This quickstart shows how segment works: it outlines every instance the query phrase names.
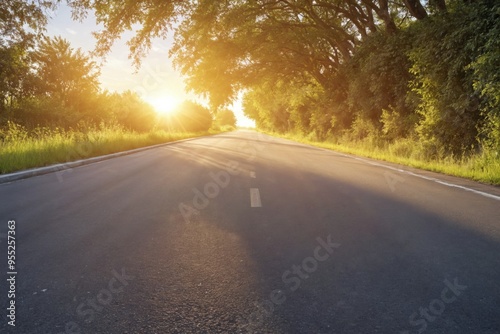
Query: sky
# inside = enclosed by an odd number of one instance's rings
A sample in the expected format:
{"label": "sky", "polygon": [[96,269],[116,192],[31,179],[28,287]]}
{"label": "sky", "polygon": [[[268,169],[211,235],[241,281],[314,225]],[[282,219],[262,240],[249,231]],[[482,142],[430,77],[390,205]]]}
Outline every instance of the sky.
{"label": "sky", "polygon": [[[166,39],[155,39],[148,56],[143,59],[141,66],[137,71],[128,57],[129,51],[125,43],[132,37],[132,33],[125,33],[121,40],[117,41],[101,66],[101,73],[100,78],[101,88],[113,92],[122,92],[128,90],[136,91],[145,101],[151,104],[160,112],[168,112],[187,99],[196,100],[202,103],[204,100],[191,93],[186,92],[184,82],[180,73],[173,68],[172,61],[168,56],[168,51],[173,42],[173,33]],[[55,12],[50,13],[51,18],[47,27],[47,35],[52,36],[60,36],[70,41],[73,48],[89,52],[93,50],[95,45],[95,40],[91,33],[99,28],[96,24],[94,16],[90,13],[84,22],[73,21],[71,17],[71,11],[63,2]],[[238,126],[254,127],[254,122],[243,115],[241,99],[237,99],[230,108],[235,114]]]}

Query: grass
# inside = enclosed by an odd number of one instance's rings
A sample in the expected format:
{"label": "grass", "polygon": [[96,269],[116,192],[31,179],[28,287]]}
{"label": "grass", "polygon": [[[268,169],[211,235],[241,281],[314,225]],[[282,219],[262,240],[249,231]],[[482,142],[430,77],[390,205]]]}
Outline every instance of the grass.
{"label": "grass", "polygon": [[316,141],[298,134],[282,134],[271,132],[266,132],[267,134],[335,151],[367,157],[422,169],[465,178],[493,185],[500,185],[500,152],[484,152],[473,156],[461,158],[446,157],[444,158],[432,158],[426,157],[420,143],[407,139],[401,139],[389,144],[377,145],[369,141],[363,141],[335,143],[332,141]]}
{"label": "grass", "polygon": [[120,127],[102,125],[95,128],[84,130],[69,130],[38,128],[29,132],[25,128],[10,122],[7,128],[0,132],[0,173],[3,174],[38,167],[46,166],[58,163],[62,163],[124,151],[178,140],[211,134],[216,132],[191,133],[187,132],[167,132],[163,130],[151,130],[150,132],[142,133],[126,130]]}
{"label": "grass", "polygon": [[[181,132],[177,133],[158,130],[142,133],[126,130],[118,126],[102,125],[98,127],[84,130],[70,130],[39,128],[29,132],[24,128],[13,123],[8,123],[8,127],[0,132],[0,174],[68,162],[98,156],[189,138],[215,133],[215,131],[196,133]],[[485,152],[470,157],[457,159],[452,157],[430,159],[423,154],[422,144],[406,139],[401,139],[389,144],[377,145],[369,141],[358,141],[346,143],[336,143],[329,141],[320,142],[297,134],[280,134],[267,132],[268,134],[332,150],[396,163],[427,170],[466,178],[489,184],[500,185],[500,152]],[[217,132],[227,131],[232,129],[221,129]]]}

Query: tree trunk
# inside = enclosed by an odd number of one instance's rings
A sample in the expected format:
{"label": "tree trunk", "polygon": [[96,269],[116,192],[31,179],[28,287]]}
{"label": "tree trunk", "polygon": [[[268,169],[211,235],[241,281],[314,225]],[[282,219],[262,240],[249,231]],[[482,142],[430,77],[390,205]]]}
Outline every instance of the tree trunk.
{"label": "tree trunk", "polygon": [[419,20],[425,19],[428,15],[427,12],[420,2],[419,0],[404,0],[405,5],[409,11],[412,16]]}
{"label": "tree trunk", "polygon": [[429,0],[429,4],[438,11],[445,12],[447,11],[447,7],[445,1],[446,0]]}

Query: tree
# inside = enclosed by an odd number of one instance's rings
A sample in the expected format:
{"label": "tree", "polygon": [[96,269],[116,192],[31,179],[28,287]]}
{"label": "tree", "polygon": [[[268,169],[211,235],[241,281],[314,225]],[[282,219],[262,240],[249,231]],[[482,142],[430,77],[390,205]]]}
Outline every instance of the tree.
{"label": "tree", "polygon": [[480,108],[482,117],[484,117],[484,121],[479,128],[480,141],[491,150],[495,154],[500,151],[500,73],[498,69],[500,68],[500,36],[500,3],[492,1],[491,6],[479,6],[477,15],[483,18],[482,24],[478,26],[482,31],[476,35],[481,37],[481,52],[475,60],[468,66],[473,72],[472,78],[474,91],[476,95],[481,97],[481,104]]}
{"label": "tree", "polygon": [[55,9],[58,1],[40,0],[28,1],[24,0],[9,0],[0,2],[0,47],[8,47],[14,44],[23,44],[23,47],[33,46],[37,39],[41,37],[45,29],[47,22],[46,10]]}
{"label": "tree", "polygon": [[324,139],[328,134],[332,128],[334,123],[336,110],[330,104],[330,98],[322,86],[312,80],[307,83],[300,81],[285,81],[280,79],[274,80],[271,79],[249,89],[245,95],[243,102],[244,112],[246,116],[255,120],[258,127],[265,129],[281,132],[287,132],[292,131],[307,135],[313,131],[318,139]]}
{"label": "tree", "polygon": [[59,37],[53,38],[44,37],[34,50],[26,50],[21,42],[0,50],[4,56],[0,62],[1,77],[0,86],[4,101],[8,101],[12,115],[17,121],[30,127],[41,125],[59,126],[66,127],[75,126],[79,121],[83,121],[97,124],[107,117],[98,113],[99,80],[98,80],[99,70],[93,61],[79,49],[75,50],[70,46],[69,42]]}
{"label": "tree", "polygon": [[33,87],[31,84],[33,80],[30,70],[30,61],[28,53],[22,44],[12,44],[9,46],[0,47],[0,111],[6,110],[8,108],[12,108],[19,99],[30,95]]}
{"label": "tree", "polygon": [[216,117],[216,123],[220,126],[225,126],[236,127],[236,123],[237,121],[233,111],[232,111],[228,109],[222,109],[217,112]]}
{"label": "tree", "polygon": [[487,2],[480,2],[468,5],[458,3],[449,14],[430,18],[423,24],[417,24],[412,27],[416,37],[415,44],[409,54],[412,63],[411,71],[414,76],[412,83],[413,90],[420,99],[417,111],[420,117],[417,129],[420,139],[428,149],[428,153],[435,156],[453,154],[457,156],[477,150],[479,143],[477,139],[478,130],[485,117],[481,113],[481,96],[474,89],[474,74],[470,66],[475,63],[475,59],[480,59],[484,49],[485,37],[495,20],[489,14],[491,9]]}
{"label": "tree", "polygon": [[33,56],[36,74],[38,78],[38,93],[44,95],[60,100],[66,106],[78,107],[80,102],[89,96],[99,91],[99,70],[96,64],[85,54],[80,49],[74,50],[68,41],[60,37],[53,38],[44,38],[35,52]]}
{"label": "tree", "polygon": [[105,92],[100,94],[99,103],[101,109],[105,109],[104,115],[108,115],[109,119],[114,121],[128,129],[143,132],[151,130],[155,125],[157,117],[154,108],[141,99],[140,96],[133,92],[129,91],[126,91],[122,93],[111,93]]}
{"label": "tree", "polygon": [[[358,49],[356,53],[345,69],[348,73],[348,88],[347,102],[352,113],[357,115],[357,117],[371,122],[377,127],[381,126],[381,115],[385,113],[384,120],[394,119],[397,115],[414,122],[412,115],[415,111],[410,96],[409,82],[412,78],[410,71],[411,64],[408,55],[412,47],[411,33],[403,32],[394,35],[379,33],[372,34]],[[390,129],[385,123],[388,136],[394,138],[394,134],[406,135],[410,132],[410,128],[403,121],[396,127],[397,122],[392,122]]]}

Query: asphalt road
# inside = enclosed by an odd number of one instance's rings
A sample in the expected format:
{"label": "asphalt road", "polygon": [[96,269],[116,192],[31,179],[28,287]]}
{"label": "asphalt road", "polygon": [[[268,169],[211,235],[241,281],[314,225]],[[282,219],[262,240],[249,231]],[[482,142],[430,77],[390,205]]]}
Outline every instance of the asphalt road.
{"label": "asphalt road", "polygon": [[[1,318],[0,333],[371,333],[500,333],[500,189],[460,179],[336,153],[248,131],[239,131],[169,145],[65,171],[0,185],[0,222]],[[7,236],[10,220],[15,220],[16,261],[15,288],[15,327],[8,324],[10,286],[7,264]]]}

